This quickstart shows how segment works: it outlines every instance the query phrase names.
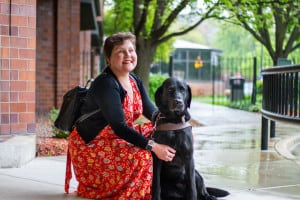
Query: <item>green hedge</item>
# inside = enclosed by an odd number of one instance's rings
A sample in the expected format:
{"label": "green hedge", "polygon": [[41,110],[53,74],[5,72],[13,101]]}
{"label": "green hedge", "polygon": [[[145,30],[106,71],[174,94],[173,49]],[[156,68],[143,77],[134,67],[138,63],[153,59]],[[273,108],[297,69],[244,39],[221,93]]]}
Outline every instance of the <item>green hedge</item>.
{"label": "green hedge", "polygon": [[56,109],[54,108],[50,110],[49,115],[51,123],[52,129],[54,136],[52,137],[59,138],[67,138],[69,134],[69,132],[67,131],[63,131],[59,129],[54,126],[54,123],[58,116],[59,110],[60,109]]}
{"label": "green hedge", "polygon": [[167,77],[160,74],[151,74],[149,78],[149,95],[152,101],[154,102],[154,96],[155,92],[160,85],[162,84],[165,79],[167,79]]}

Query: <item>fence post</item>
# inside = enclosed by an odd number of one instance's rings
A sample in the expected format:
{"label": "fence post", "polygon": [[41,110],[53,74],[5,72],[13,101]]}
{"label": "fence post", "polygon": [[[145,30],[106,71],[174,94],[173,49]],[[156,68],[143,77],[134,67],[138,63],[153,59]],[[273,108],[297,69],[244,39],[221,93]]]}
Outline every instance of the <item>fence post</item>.
{"label": "fence post", "polygon": [[275,132],[276,122],[272,120],[270,120],[270,137],[273,138],[275,137]]}
{"label": "fence post", "polygon": [[261,150],[268,150],[268,119],[263,116],[262,117],[261,132]]}
{"label": "fence post", "polygon": [[257,60],[255,55],[253,58],[253,82],[252,93],[251,100],[251,104],[254,105],[256,104],[256,97],[257,89],[256,85],[257,79]]}
{"label": "fence post", "polygon": [[215,66],[216,65],[212,64],[212,105],[216,104],[215,103]]}
{"label": "fence post", "polygon": [[169,77],[173,77],[173,57],[172,54],[169,58]]}

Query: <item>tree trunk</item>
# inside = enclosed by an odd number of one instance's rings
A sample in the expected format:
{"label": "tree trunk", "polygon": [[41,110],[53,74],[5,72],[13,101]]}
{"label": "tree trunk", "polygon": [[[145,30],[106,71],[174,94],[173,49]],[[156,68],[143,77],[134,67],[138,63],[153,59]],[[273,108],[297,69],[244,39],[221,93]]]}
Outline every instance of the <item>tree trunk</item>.
{"label": "tree trunk", "polygon": [[149,83],[150,67],[154,57],[156,50],[157,46],[153,45],[154,44],[151,45],[152,42],[148,40],[140,39],[138,44],[137,49],[138,61],[137,66],[134,72],[137,75],[141,78],[148,94],[149,91]]}

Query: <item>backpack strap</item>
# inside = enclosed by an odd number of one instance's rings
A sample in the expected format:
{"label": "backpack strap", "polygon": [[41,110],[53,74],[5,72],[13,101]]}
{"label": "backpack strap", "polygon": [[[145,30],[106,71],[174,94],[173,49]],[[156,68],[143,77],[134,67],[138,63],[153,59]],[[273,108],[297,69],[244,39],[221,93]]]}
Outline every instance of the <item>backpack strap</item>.
{"label": "backpack strap", "polygon": [[69,151],[69,149],[68,147],[67,156],[66,166],[65,181],[65,193],[69,194],[70,181],[72,178],[72,173],[71,164],[72,164]]}
{"label": "backpack strap", "polygon": [[93,115],[101,111],[100,107],[99,109],[93,111],[89,113],[87,113],[79,117],[74,124],[73,127],[74,128],[80,123]]}

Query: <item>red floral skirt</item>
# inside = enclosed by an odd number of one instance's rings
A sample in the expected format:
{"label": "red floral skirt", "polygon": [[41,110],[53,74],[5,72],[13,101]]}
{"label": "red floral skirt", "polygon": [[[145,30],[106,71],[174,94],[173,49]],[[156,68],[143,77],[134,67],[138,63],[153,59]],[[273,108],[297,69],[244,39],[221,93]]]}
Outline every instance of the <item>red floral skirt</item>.
{"label": "red floral skirt", "polygon": [[[75,128],[69,136],[69,161],[67,162],[66,181],[66,192],[68,192],[68,184],[71,178],[71,163],[72,163],[76,179],[79,182],[77,190],[78,195],[83,197],[92,199],[123,200],[150,200],[151,198],[152,170],[153,164],[152,156],[150,152],[135,146],[118,137],[111,129],[109,126],[106,126],[92,142],[87,144],[82,140]],[[143,126],[143,133],[150,134],[151,128],[151,124]]]}

